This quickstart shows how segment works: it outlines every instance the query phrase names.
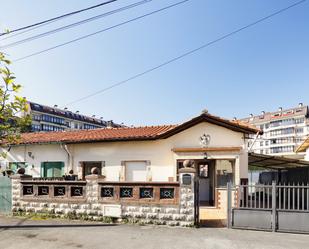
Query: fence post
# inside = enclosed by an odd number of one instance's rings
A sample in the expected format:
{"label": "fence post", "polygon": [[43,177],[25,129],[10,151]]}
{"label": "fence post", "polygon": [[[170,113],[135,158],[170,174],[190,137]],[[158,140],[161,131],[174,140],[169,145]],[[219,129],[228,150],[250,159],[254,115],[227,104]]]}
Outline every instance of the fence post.
{"label": "fence post", "polygon": [[272,225],[272,232],[276,232],[276,183],[274,180],[272,183],[272,223],[271,221]]}
{"label": "fence post", "polygon": [[233,183],[229,182],[227,184],[227,228],[231,228],[232,222],[232,217],[231,213],[232,207],[232,188],[231,184]]}

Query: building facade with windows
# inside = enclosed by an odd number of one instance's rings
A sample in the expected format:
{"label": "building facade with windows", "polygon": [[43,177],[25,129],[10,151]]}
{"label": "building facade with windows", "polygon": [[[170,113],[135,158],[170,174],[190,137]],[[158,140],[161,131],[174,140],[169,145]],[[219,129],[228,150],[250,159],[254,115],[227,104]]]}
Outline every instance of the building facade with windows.
{"label": "building facade with windows", "polygon": [[247,138],[249,134],[256,134],[260,130],[254,127],[214,116],[207,113],[201,115],[179,125],[171,125],[136,127],[126,127],[109,129],[80,130],[61,132],[31,133],[23,134],[18,144],[4,145],[1,152],[7,153],[7,157],[0,162],[4,166],[17,168],[26,167],[26,173],[35,177],[61,177],[72,170],[79,180],[85,180],[95,167],[106,183],[142,183],[147,186],[152,183],[160,184],[169,183],[178,183],[181,170],[186,167],[188,160],[192,169],[200,178],[199,193],[200,205],[217,210],[224,218],[226,214],[226,188],[228,181],[238,185],[242,181],[246,181],[248,177],[248,163]]}
{"label": "building facade with windows", "polygon": [[31,102],[28,102],[28,114],[30,114],[32,118],[31,130],[32,132],[45,131],[53,131],[76,130],[86,130],[99,128],[114,127],[120,127],[123,125],[116,124],[112,121],[106,121],[101,118],[100,119],[80,114],[78,111],[74,113],[74,112],[67,110],[67,108],[63,109],[58,108],[57,106],[51,107]]}
{"label": "building facade with windows", "polygon": [[304,155],[300,154],[296,154],[295,150],[306,138],[309,133],[309,118],[308,107],[300,103],[297,107],[286,109],[279,108],[278,111],[272,112],[263,112],[259,115],[254,116],[251,113],[250,117],[239,120],[241,121],[255,126],[263,130],[263,134],[256,139],[251,134],[251,138],[249,142],[253,152],[261,154],[285,156],[299,158],[303,158]]}

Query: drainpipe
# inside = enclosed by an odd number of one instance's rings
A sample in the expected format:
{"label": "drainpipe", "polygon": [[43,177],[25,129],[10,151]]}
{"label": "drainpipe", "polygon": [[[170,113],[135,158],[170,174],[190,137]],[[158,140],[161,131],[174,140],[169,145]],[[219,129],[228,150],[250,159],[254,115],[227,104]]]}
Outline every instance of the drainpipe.
{"label": "drainpipe", "polygon": [[70,170],[73,170],[72,161],[72,155],[67,146],[67,144],[62,144],[61,142],[60,147],[65,150],[68,155],[68,163]]}
{"label": "drainpipe", "polygon": [[259,130],[256,134],[255,138],[254,138],[253,142],[249,148],[248,151],[249,153],[251,151],[253,146],[257,139],[260,133],[260,132]]}

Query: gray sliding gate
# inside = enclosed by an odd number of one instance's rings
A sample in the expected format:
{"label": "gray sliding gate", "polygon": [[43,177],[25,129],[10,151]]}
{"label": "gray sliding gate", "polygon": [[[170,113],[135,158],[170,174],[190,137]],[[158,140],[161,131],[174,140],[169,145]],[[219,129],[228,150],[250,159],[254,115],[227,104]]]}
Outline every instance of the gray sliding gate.
{"label": "gray sliding gate", "polygon": [[12,206],[12,192],[11,179],[5,176],[0,176],[0,214],[7,214],[11,212]]}
{"label": "gray sliding gate", "polygon": [[309,185],[276,185],[276,183],[272,183],[271,185],[241,185],[233,187],[228,183],[228,227],[232,228],[251,229],[270,231],[309,233]]}

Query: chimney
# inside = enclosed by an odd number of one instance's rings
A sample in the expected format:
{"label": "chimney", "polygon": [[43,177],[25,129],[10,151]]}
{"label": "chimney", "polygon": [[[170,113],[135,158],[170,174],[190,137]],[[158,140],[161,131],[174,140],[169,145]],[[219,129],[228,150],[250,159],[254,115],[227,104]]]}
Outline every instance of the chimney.
{"label": "chimney", "polygon": [[301,101],[298,105],[298,107],[303,107],[303,103]]}
{"label": "chimney", "polygon": [[281,112],[283,109],[282,107],[279,107],[278,110],[279,111]]}
{"label": "chimney", "polygon": [[208,110],[207,109],[203,109],[202,112],[202,114],[207,114],[208,112]]}
{"label": "chimney", "polygon": [[237,117],[233,117],[232,121],[236,121],[237,119]]}
{"label": "chimney", "polygon": [[79,114],[79,111],[77,109],[76,114]]}
{"label": "chimney", "polygon": [[95,118],[96,116],[97,115],[92,115],[92,118]]}
{"label": "chimney", "polygon": [[262,111],[261,114],[264,115],[265,115],[265,111]]}
{"label": "chimney", "polygon": [[109,120],[111,121],[107,121],[107,128],[113,128],[113,120]]}
{"label": "chimney", "polygon": [[58,104],[57,106],[55,103],[54,108],[58,108]]}
{"label": "chimney", "polygon": [[63,109],[67,111],[69,109],[66,107]]}
{"label": "chimney", "polygon": [[103,117],[100,117],[101,120],[103,120]]}
{"label": "chimney", "polygon": [[251,112],[250,117],[253,118],[253,114]]}

